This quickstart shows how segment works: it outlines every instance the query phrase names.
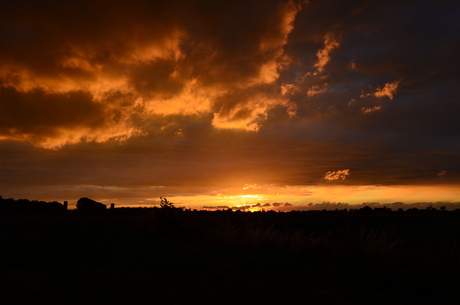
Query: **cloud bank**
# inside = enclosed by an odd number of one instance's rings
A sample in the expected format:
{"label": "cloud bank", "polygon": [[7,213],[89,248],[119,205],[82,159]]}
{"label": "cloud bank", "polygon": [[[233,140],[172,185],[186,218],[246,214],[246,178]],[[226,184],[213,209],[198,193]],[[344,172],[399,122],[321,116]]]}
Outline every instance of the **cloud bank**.
{"label": "cloud bank", "polygon": [[[301,4],[293,1],[268,3],[261,7],[257,1],[212,4],[207,1],[182,2],[121,1],[106,10],[106,2],[100,0],[70,5],[52,5],[46,1],[37,6],[34,1],[25,1],[30,10],[23,11],[24,4],[11,4],[7,13],[2,14],[2,29],[6,42],[0,53],[0,79],[2,104],[1,137],[29,141],[44,148],[58,148],[66,144],[93,140],[99,142],[130,137],[149,130],[148,122],[155,119],[155,115],[190,115],[213,116],[211,123],[215,128],[232,128],[256,131],[267,117],[269,110],[280,105],[295,112],[295,105],[281,96],[278,84],[281,70],[292,60],[283,52],[297,14],[302,8]],[[44,122],[52,116],[54,122]]]}

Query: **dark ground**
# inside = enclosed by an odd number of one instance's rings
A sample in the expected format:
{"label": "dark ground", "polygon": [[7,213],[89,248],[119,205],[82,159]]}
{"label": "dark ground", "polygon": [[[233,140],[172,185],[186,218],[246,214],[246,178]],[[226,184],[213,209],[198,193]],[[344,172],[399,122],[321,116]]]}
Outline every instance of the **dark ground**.
{"label": "dark ground", "polygon": [[[196,212],[177,209],[116,209],[90,213],[67,212],[66,218],[62,213],[11,213],[3,227],[0,248],[0,304],[239,304],[457,304],[460,279],[460,214],[451,212],[423,214],[362,215],[346,213],[288,213]],[[0,215],[1,220],[6,220],[5,213]]]}

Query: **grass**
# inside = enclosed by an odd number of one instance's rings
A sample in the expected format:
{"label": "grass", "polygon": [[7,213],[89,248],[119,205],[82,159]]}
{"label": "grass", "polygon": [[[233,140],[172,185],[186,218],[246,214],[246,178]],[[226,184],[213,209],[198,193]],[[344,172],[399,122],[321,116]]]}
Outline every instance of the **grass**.
{"label": "grass", "polygon": [[169,304],[380,304],[454,304],[460,271],[458,244],[460,240],[460,218],[456,216],[349,216],[313,215],[290,213],[254,213],[198,212],[174,210],[114,210],[113,216],[70,213],[64,225],[62,215],[11,215],[8,234],[1,238],[1,269],[2,304],[32,304],[45,302],[49,304],[132,304],[140,303]]}

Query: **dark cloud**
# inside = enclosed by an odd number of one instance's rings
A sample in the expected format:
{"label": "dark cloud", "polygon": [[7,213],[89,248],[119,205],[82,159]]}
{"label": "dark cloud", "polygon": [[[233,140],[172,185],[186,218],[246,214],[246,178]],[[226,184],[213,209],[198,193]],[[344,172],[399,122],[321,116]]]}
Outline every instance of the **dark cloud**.
{"label": "dark cloud", "polygon": [[[140,106],[145,110],[144,117],[151,114],[192,113],[203,112],[212,113],[217,109],[219,120],[212,122],[219,127],[221,123],[233,128],[232,122],[237,121],[236,128],[254,129],[259,125],[254,120],[271,108],[286,101],[277,101],[272,97],[273,93],[260,89],[250,89],[254,85],[274,82],[278,76],[277,68],[283,64],[283,47],[287,41],[287,36],[292,29],[291,25],[300,6],[294,2],[266,2],[262,5],[257,1],[234,1],[226,3],[217,3],[206,1],[185,2],[175,1],[164,3],[157,1],[124,1],[109,4],[103,0],[66,4],[44,1],[38,5],[33,1],[24,1],[9,5],[7,14],[2,14],[1,32],[5,45],[0,52],[0,79],[5,86],[11,86],[22,93],[40,89],[47,92],[67,94],[74,91],[84,91],[107,108],[110,102],[102,98],[114,90],[124,94],[131,102],[131,109],[122,109],[129,112]],[[235,98],[224,96],[240,89],[243,100],[235,102]],[[258,111],[251,110],[255,105],[254,98],[271,100],[257,104]],[[51,136],[39,134],[37,129],[36,137]],[[218,102],[219,97],[225,104]]]}
{"label": "dark cloud", "polygon": [[48,93],[41,89],[36,89],[25,92],[19,92],[12,87],[0,87],[0,126],[1,134],[6,135],[33,135],[38,134],[52,136],[56,133],[58,128],[77,128],[81,126],[85,126],[94,129],[99,127],[105,124],[106,120],[103,106],[94,102],[91,95],[83,91],[71,91],[67,93]]}
{"label": "dark cloud", "polygon": [[227,206],[204,206],[201,208],[205,209],[209,209],[213,210],[218,209],[228,209],[231,207]]}
{"label": "dark cloud", "polygon": [[138,93],[147,98],[158,96],[166,99],[175,95],[182,90],[184,85],[182,81],[173,75],[176,71],[176,65],[179,65],[173,60],[162,60],[160,59],[134,68],[129,79],[130,84]]}
{"label": "dark cloud", "polygon": [[162,3],[158,1],[120,1],[116,3],[110,3],[104,0],[88,1],[81,1],[77,3],[61,3],[57,1],[47,0],[38,2],[34,1],[9,2],[8,9],[2,11],[1,22],[3,35],[9,40],[1,52],[1,59],[9,62],[25,66],[38,74],[55,74],[61,60],[70,55],[81,55],[83,59],[88,59],[91,64],[102,64],[125,57],[137,48],[144,47],[153,41],[158,44],[166,43],[171,33],[176,30],[175,24],[178,18],[174,18],[175,8],[173,1]]}
{"label": "dark cloud", "polygon": [[287,203],[280,203],[276,202],[271,204],[273,205],[271,206],[278,207],[288,207],[293,206],[293,204]]}

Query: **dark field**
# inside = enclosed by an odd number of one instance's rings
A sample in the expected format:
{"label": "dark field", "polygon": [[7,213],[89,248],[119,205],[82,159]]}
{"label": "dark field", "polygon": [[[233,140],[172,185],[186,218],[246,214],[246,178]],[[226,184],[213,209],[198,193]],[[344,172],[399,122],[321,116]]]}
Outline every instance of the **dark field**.
{"label": "dark field", "polygon": [[276,213],[272,212],[247,213],[224,211],[213,212],[155,208],[151,209],[117,209],[88,213],[73,211],[62,213],[13,213],[0,215],[2,221],[0,283],[1,291],[0,304],[346,304],[458,304],[460,277],[460,214],[455,212],[417,213],[394,213],[380,216],[375,213],[307,212]]}

